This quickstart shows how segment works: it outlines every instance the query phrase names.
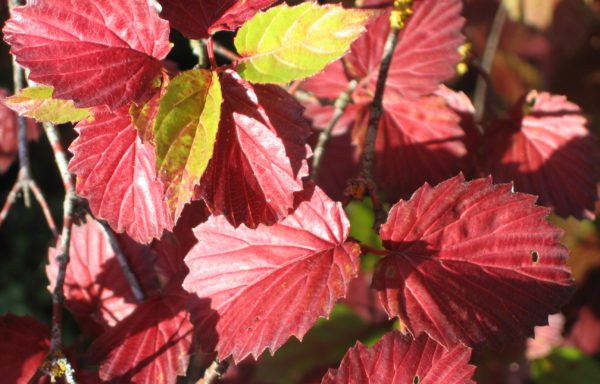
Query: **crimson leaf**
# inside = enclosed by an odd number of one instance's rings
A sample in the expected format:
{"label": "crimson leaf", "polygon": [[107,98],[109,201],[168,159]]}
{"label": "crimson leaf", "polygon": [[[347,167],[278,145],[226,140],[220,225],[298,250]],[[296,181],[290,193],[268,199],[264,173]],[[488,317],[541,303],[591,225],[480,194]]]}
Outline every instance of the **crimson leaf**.
{"label": "crimson leaf", "polygon": [[535,196],[511,192],[509,184],[494,185],[489,178],[468,182],[460,175],[431,188],[427,183],[417,191],[409,201],[401,201],[394,206],[380,232],[384,246],[391,252],[377,266],[373,283],[389,316],[399,316],[410,332],[416,335],[426,333],[445,347],[452,347],[458,340],[470,346],[489,345],[496,348],[532,333],[533,326],[546,323],[548,314],[557,312],[570,296],[572,283],[569,269],[566,264],[567,250],[558,242],[562,231],[544,221],[549,210],[534,205]]}
{"label": "crimson leaf", "polygon": [[133,101],[138,102],[149,97],[153,91],[153,85],[161,70],[160,59],[164,58],[170,50],[168,23],[158,17],[155,9],[145,0],[120,1],[116,0],[32,0],[25,6],[16,8],[11,12],[12,16],[3,29],[4,39],[12,46],[11,50],[19,63],[31,70],[30,80],[55,87],[53,97],[59,99],[72,99],[79,108],[106,104],[113,110]]}
{"label": "crimson leaf", "polygon": [[189,353],[191,342],[192,326],[189,320],[189,315],[185,309],[187,294],[177,291],[151,297],[138,307],[131,315],[103,334],[90,347],[91,360],[97,363],[101,361],[100,378],[111,383],[166,384],[174,384],[178,375],[184,375],[188,365]]}
{"label": "crimson leaf", "polygon": [[320,189],[316,188],[310,200],[302,202],[294,212],[280,223],[272,226],[259,226],[254,230],[241,226],[235,229],[222,217],[212,217],[194,230],[199,241],[184,259],[190,270],[182,286],[196,298],[192,302],[192,320],[201,333],[200,338],[211,350],[215,342],[220,361],[231,354],[237,363],[250,354],[257,357],[268,347],[273,354],[292,334],[301,339],[319,317],[328,316],[337,300],[345,296],[351,278],[355,277],[359,269],[358,245],[346,241],[349,230],[349,224],[339,203],[332,202]]}
{"label": "crimson leaf", "polygon": [[88,119],[77,124],[76,128],[80,136],[72,143],[70,150],[74,155],[69,164],[69,170],[77,175],[77,193],[89,200],[90,206],[95,216],[106,219],[113,229],[118,232],[125,232],[138,242],[147,243],[154,238],[159,238],[164,229],[171,229],[174,221],[163,198],[163,184],[156,180],[155,151],[152,145],[148,143],[143,144],[132,124],[131,118],[125,107],[113,113],[106,108],[96,108],[93,113],[94,119]]}
{"label": "crimson leaf", "polygon": [[[112,248],[100,226],[95,220],[88,218],[86,224],[73,226],[70,247],[70,261],[67,267],[64,284],[65,304],[87,331],[93,333],[101,330],[96,327],[108,328],[129,315],[136,308],[136,300],[123,273]],[[147,281],[153,278],[152,269],[148,267],[152,261],[139,245],[135,248],[130,246],[123,249],[134,251],[128,254],[130,264],[140,280]],[[59,263],[55,260],[58,253],[56,248],[49,248],[49,263],[46,267],[46,272],[50,282],[49,291],[54,291]]]}
{"label": "crimson leaf", "polygon": [[235,227],[243,223],[250,227],[255,227],[260,223],[272,224],[284,218],[293,206],[294,193],[303,189],[302,178],[308,174],[306,159],[308,149],[305,143],[310,131],[308,125],[302,118],[302,107],[282,89],[273,85],[253,85],[245,81],[232,71],[226,71],[221,78],[221,84],[223,91],[223,102],[218,134],[213,156],[204,174],[200,184],[199,193],[213,214],[223,214]]}
{"label": "crimson leaf", "polygon": [[5,383],[26,384],[32,378],[49,351],[50,346],[49,331],[46,325],[28,316],[22,317],[9,314],[0,317],[0,375]]}
{"label": "crimson leaf", "polygon": [[512,119],[498,121],[486,132],[485,143],[486,168],[498,181],[505,182],[514,180],[516,190],[539,195],[540,204],[554,208],[556,213],[564,217],[571,215],[577,218],[594,218],[594,206],[597,199],[597,185],[600,181],[600,150],[598,146],[598,138],[585,127],[586,121],[577,105],[567,101],[565,97],[532,91],[516,106]]}
{"label": "crimson leaf", "polygon": [[372,347],[368,348],[359,343],[347,353],[337,370],[329,370],[326,376],[322,379],[322,384],[377,384],[381,383],[398,384],[473,384],[471,378],[476,367],[467,364],[471,354],[470,348],[457,344],[447,349],[433,340],[424,335],[415,340],[409,335],[402,335],[398,330],[387,334]]}
{"label": "crimson leaf", "polygon": [[260,10],[267,7],[277,1],[274,0],[255,0],[251,1],[241,0],[158,0],[163,9],[161,15],[169,21],[173,27],[180,31],[187,37],[191,39],[200,39],[205,38],[219,30],[233,30],[241,25]]}

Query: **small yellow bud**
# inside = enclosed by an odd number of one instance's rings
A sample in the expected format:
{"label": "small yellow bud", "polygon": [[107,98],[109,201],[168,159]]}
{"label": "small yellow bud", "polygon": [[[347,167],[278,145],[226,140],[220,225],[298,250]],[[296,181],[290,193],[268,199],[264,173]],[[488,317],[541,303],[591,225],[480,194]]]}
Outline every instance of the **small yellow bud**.
{"label": "small yellow bud", "polygon": [[464,75],[468,70],[468,66],[466,63],[469,54],[472,46],[470,42],[466,42],[459,47],[457,51],[461,55],[461,59],[460,61],[456,66],[456,72],[460,75]]}
{"label": "small yellow bud", "polygon": [[406,20],[409,16],[413,14],[412,5],[412,0],[394,0],[393,9],[390,16],[390,25],[394,28],[400,29],[404,28]]}

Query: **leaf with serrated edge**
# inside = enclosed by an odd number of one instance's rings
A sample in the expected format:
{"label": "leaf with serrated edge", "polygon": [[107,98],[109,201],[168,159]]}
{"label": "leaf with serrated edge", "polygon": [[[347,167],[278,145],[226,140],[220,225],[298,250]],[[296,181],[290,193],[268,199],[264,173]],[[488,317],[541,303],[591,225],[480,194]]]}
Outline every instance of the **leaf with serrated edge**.
{"label": "leaf with serrated edge", "polygon": [[77,124],[76,129],[80,135],[71,145],[70,150],[74,155],[69,164],[69,170],[77,175],[76,191],[79,195],[88,199],[91,209],[95,216],[106,220],[116,232],[125,232],[138,242],[149,243],[154,238],[160,238],[164,229],[170,230],[173,226],[174,221],[163,198],[163,186],[156,178],[155,151],[151,144],[142,142],[133,126],[126,107],[116,112],[111,112],[106,108],[95,108],[93,112],[94,119],[85,120]]}
{"label": "leaf with serrated edge", "polygon": [[3,103],[21,115],[30,117],[42,122],[50,122],[56,124],[60,124],[70,122],[76,122],[87,118],[90,114],[89,108],[76,108],[71,100],[54,99],[52,96],[53,92],[53,87],[47,86],[36,86],[23,89],[19,94],[8,97],[2,100]]}
{"label": "leaf with serrated edge", "polygon": [[192,325],[189,320],[189,314],[184,307],[188,296],[183,292],[169,290],[166,294],[151,297],[146,300],[129,316],[95,340],[90,348],[91,358],[94,363],[101,362],[99,373],[101,379],[114,384],[175,384],[178,375],[185,375],[188,364],[192,335]]}
{"label": "leaf with serrated edge", "polygon": [[159,110],[155,120],[154,133],[157,157],[156,165],[158,173],[165,186],[165,194],[170,209],[175,217],[179,216],[184,206],[192,199],[194,188],[199,182],[212,156],[220,118],[222,98],[220,85],[217,73],[201,69],[196,69],[181,73],[171,81],[159,103]]}
{"label": "leaf with serrated edge", "polygon": [[261,9],[265,8],[277,1],[275,0],[253,0],[249,1],[245,0],[157,0],[162,6],[161,16],[169,21],[171,26],[179,31],[185,36],[191,39],[203,39],[220,30],[233,30],[241,25]]}
{"label": "leaf with serrated edge", "polygon": [[597,186],[600,181],[600,148],[598,144],[598,137],[585,127],[587,122],[579,107],[562,96],[531,91],[516,107],[512,117],[508,119],[495,121],[485,133],[484,169],[492,174],[495,179],[502,182],[514,181],[516,190],[539,195],[539,204],[554,208],[557,214],[564,217],[573,216],[579,219],[594,219],[595,204],[598,199]]}
{"label": "leaf with serrated edge", "polygon": [[234,228],[222,217],[212,217],[194,230],[198,242],[186,257],[185,261],[190,271],[182,286],[198,300],[192,300],[191,310],[193,322],[206,349],[217,348],[219,361],[231,355],[237,363],[252,353],[257,358],[267,347],[273,354],[292,334],[301,339],[318,318],[328,316],[337,300],[345,296],[350,280],[358,274],[360,249],[354,242],[347,242],[349,224],[340,203],[333,202],[316,187],[310,200],[302,202],[294,212],[280,223],[270,226],[258,226],[255,230],[242,226]]}
{"label": "leaf with serrated edge", "polygon": [[294,193],[303,190],[302,178],[308,174],[306,138],[309,134],[309,127],[302,117],[302,108],[283,88],[273,85],[249,84],[232,71],[225,71],[220,78],[224,96],[218,134],[213,156],[200,184],[199,193],[213,214],[223,214],[235,227],[242,223],[255,228],[259,223],[272,224],[286,217],[294,202]]}
{"label": "leaf with serrated edge", "polygon": [[321,6],[314,2],[308,2],[292,7],[283,4],[256,15],[239,30],[234,42],[237,50],[242,57],[238,65],[238,71],[244,79],[255,82],[283,83],[309,76],[321,71],[326,65],[340,57],[348,50],[351,43],[365,30],[365,26],[376,12],[361,10],[347,10],[338,5],[327,5]]}
{"label": "leaf with serrated edge", "polygon": [[432,187],[426,184],[415,192],[410,201],[401,201],[392,207],[387,221],[381,228],[380,235],[390,254],[379,262],[373,280],[373,286],[390,317],[398,315],[410,332],[417,336],[426,333],[445,347],[450,347],[459,341],[469,346],[478,347],[485,345],[497,348],[531,334],[535,325],[546,324],[548,314],[556,312],[566,303],[573,289],[570,271],[566,264],[568,252],[559,242],[562,231],[546,222],[548,209],[534,205],[535,196],[512,192],[509,184],[494,185],[489,178],[468,182],[460,175]]}
{"label": "leaf with serrated edge", "polygon": [[168,22],[159,18],[157,13],[147,0],[87,0],[37,0],[11,10],[11,18],[3,28],[4,38],[11,46],[11,52],[15,55],[17,62],[31,70],[30,79],[42,84],[54,86],[54,98],[74,100],[76,106],[83,107],[107,105],[113,110],[132,102],[143,101],[152,94],[155,80],[161,73],[161,61],[170,50]]}
{"label": "leaf with serrated edge", "polygon": [[476,368],[468,364],[471,353],[471,349],[459,343],[454,345],[447,349],[433,340],[424,335],[415,340],[409,335],[403,335],[397,331],[386,333],[375,345],[369,348],[359,343],[347,352],[338,369],[330,369],[323,379],[321,384],[460,384],[475,384],[471,378]]}
{"label": "leaf with serrated edge", "polygon": [[[136,299],[123,272],[113,249],[99,223],[90,217],[86,217],[87,222],[80,225],[73,225],[70,241],[70,260],[65,273],[64,287],[65,305],[75,316],[85,330],[92,334],[96,332],[113,326],[126,317],[134,310],[137,304]],[[122,247],[125,256],[131,265],[139,281],[151,280],[154,276],[151,265],[152,261],[141,245],[132,241],[138,247]],[[50,283],[48,287],[49,292],[54,292],[58,270],[58,262],[55,257],[59,254],[58,249],[51,247],[48,252],[49,263],[46,267],[46,274]]]}

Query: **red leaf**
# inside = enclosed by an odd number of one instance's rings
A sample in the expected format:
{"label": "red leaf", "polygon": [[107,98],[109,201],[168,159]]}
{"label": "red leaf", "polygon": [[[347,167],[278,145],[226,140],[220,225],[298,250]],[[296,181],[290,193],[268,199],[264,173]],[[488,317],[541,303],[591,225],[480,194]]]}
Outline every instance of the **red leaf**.
{"label": "red leaf", "polygon": [[322,384],[377,384],[381,383],[398,384],[467,384],[474,383],[471,378],[475,370],[474,366],[468,365],[471,349],[459,344],[447,349],[433,340],[424,335],[415,340],[410,335],[404,336],[398,330],[387,334],[372,347],[368,348],[359,343],[346,354],[338,370],[329,370],[326,376],[322,379]]}
{"label": "red leaf", "polygon": [[[301,339],[318,318],[328,316],[337,300],[345,296],[351,278],[355,277],[359,269],[358,246],[351,242],[345,242],[350,227],[340,204],[330,200],[316,187],[310,200],[302,202],[294,212],[280,223],[272,226],[259,226],[254,230],[242,226],[236,229],[221,217],[212,217],[194,230],[199,241],[185,259],[190,271],[184,282],[184,288],[196,297],[192,306],[193,321],[202,334],[199,339],[213,347],[217,336],[216,350],[220,361],[231,354],[237,363],[250,354],[257,357],[268,347],[273,354],[292,334]],[[216,335],[210,333],[212,327],[216,328]]]}
{"label": "red leaf", "polygon": [[148,299],[142,304],[127,318],[108,330],[95,341],[90,348],[91,358],[94,363],[102,362],[100,369],[100,378],[111,383],[166,384],[174,384],[178,375],[184,375],[187,369],[191,342],[192,328],[185,306],[187,295],[182,292],[154,296]]}
{"label": "red leaf", "polygon": [[[2,103],[0,103],[0,174],[4,173],[11,165],[18,153],[18,129],[17,116],[15,112],[8,108]],[[38,127],[34,120],[27,118],[27,136],[28,140],[37,140],[40,132]],[[0,98],[3,98],[9,95],[8,91],[3,88],[0,88]]]}
{"label": "red leaf", "polygon": [[227,71],[220,77],[224,97],[218,134],[213,156],[200,183],[199,193],[213,214],[223,214],[235,227],[243,223],[250,227],[256,227],[259,223],[272,224],[284,218],[293,206],[294,193],[303,189],[302,178],[308,175],[306,139],[310,133],[309,127],[302,117],[302,107],[281,88],[273,85],[253,85],[243,80],[232,71]]}
{"label": "red leaf", "polygon": [[164,229],[170,230],[173,225],[173,219],[163,198],[163,185],[156,178],[155,151],[152,145],[148,143],[143,144],[132,124],[131,119],[126,109],[113,112],[99,108],[94,111],[94,118],[78,123],[76,129],[80,135],[71,145],[70,150],[74,155],[70,162],[69,169],[78,176],[77,183],[77,194],[88,199],[93,213],[97,217],[106,219],[113,229],[118,232],[125,232],[138,242],[147,243],[154,238],[160,238]]}
{"label": "red leaf", "polygon": [[[400,198],[409,196],[425,182],[438,183],[458,173],[463,168],[466,149],[463,142],[464,132],[459,125],[460,117],[448,107],[444,99],[438,96],[429,96],[414,100],[400,100],[395,103],[384,103],[384,109],[380,122],[375,151],[374,174],[379,186],[384,190],[388,201],[396,201]],[[359,124],[353,129],[358,150],[362,148],[368,120],[368,105],[364,104],[363,110],[358,112]]]}
{"label": "red leaf", "polygon": [[[414,13],[408,20],[405,27],[400,33],[398,43],[394,53],[385,89],[385,99],[390,101],[405,97],[413,98],[429,94],[435,91],[439,84],[455,74],[455,65],[461,58],[457,50],[464,40],[461,30],[465,20],[461,17],[462,0],[421,0],[414,2]],[[351,77],[359,79],[369,77],[369,89],[374,92],[384,46],[390,28],[388,11],[379,18],[371,22],[366,33],[352,45],[351,52],[343,59]]]}
{"label": "red leaf", "polygon": [[316,96],[316,97],[334,100],[345,90],[348,85],[349,78],[345,72],[345,69],[342,60],[337,60],[330,64],[321,72],[313,76],[308,78],[302,82],[302,88],[308,90]]}
{"label": "red leaf", "polygon": [[[87,331],[93,334],[99,331],[98,327],[107,328],[115,325],[119,321],[127,317],[137,306],[135,297],[132,292],[113,250],[100,226],[95,220],[88,218],[87,223],[80,226],[73,226],[70,247],[70,261],[67,267],[64,286],[66,305]],[[152,255],[144,251],[143,246],[131,244],[124,244],[123,250],[139,280],[143,282],[154,278],[152,268],[148,267],[152,262]],[[46,272],[50,282],[49,291],[54,290],[58,267],[56,259],[58,252],[56,248],[49,248],[49,263],[46,267]]]}
{"label": "red leaf", "polygon": [[586,218],[594,219],[594,204],[597,199],[597,185],[600,180],[600,148],[598,144],[598,138],[585,127],[586,121],[577,105],[567,101],[565,97],[531,91],[515,109],[516,113],[512,119],[499,121],[486,132],[485,141],[486,169],[500,182],[514,181],[516,190],[539,195],[539,204],[555,208],[556,213],[564,217],[571,215],[579,219]]}
{"label": "red leaf", "polygon": [[5,383],[26,384],[32,378],[49,351],[50,345],[49,331],[46,325],[28,316],[21,317],[10,314],[4,316],[0,316],[0,376]]}
{"label": "red leaf", "polygon": [[276,0],[254,0],[250,1],[246,0],[158,0],[163,9],[161,16],[167,19],[173,27],[182,32],[182,34],[191,39],[202,39],[220,30],[233,30],[240,26],[260,10],[267,7],[276,2]]}
{"label": "red leaf", "polygon": [[16,8],[3,30],[6,41],[12,46],[11,51],[16,57],[18,62],[31,70],[30,80],[55,87],[53,98],[64,99],[73,99],[77,107],[88,107],[106,104],[112,109],[116,109],[132,101],[138,102],[148,98],[153,91],[153,83],[160,74],[161,66],[159,60],[164,58],[170,50],[168,23],[159,18],[154,8],[145,0],[120,1],[116,0],[36,0],[25,6]]}
{"label": "red leaf", "polygon": [[398,316],[414,335],[426,333],[441,344],[449,347],[460,341],[470,346],[480,346],[487,343],[494,348],[499,348],[508,342],[519,340],[522,336],[531,334],[534,325],[546,324],[548,314],[557,312],[570,296],[572,282],[569,269],[565,263],[568,251],[558,242],[562,231],[544,221],[549,210],[534,205],[535,196],[511,192],[509,184],[493,185],[489,178],[468,182],[460,175],[433,187],[426,184],[418,190],[409,201],[401,201],[391,209],[387,223],[381,227],[380,235],[390,255],[380,261],[372,283],[389,315]]}

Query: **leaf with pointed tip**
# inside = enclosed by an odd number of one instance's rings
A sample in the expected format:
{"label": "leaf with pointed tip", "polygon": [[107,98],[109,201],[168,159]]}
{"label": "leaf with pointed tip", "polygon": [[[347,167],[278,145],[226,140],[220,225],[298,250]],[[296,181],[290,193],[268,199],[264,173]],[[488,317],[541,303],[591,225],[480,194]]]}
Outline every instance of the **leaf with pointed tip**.
{"label": "leaf with pointed tip", "polygon": [[[88,217],[86,224],[73,226],[70,244],[70,261],[67,267],[64,285],[65,303],[67,307],[75,316],[88,333],[93,334],[113,326],[126,317],[136,308],[137,302],[112,248],[100,226],[94,219]],[[154,277],[151,257],[138,244],[137,249],[131,247],[123,248],[123,252],[127,249],[135,252],[129,252],[125,255],[134,273],[141,282],[151,281]],[[59,251],[55,248],[50,248],[48,253],[49,263],[46,267],[46,273],[50,283],[48,287],[50,292],[54,292],[58,268],[58,263],[56,259]]]}
{"label": "leaf with pointed tip", "polygon": [[565,97],[532,91],[516,106],[512,119],[498,121],[485,133],[485,169],[501,182],[514,181],[516,190],[538,195],[540,204],[554,208],[556,213],[564,217],[573,216],[579,219],[586,218],[593,219],[595,203],[598,199],[597,186],[600,181],[600,148],[597,137],[586,128],[586,120],[578,106],[568,101]]}
{"label": "leaf with pointed tip", "polygon": [[277,1],[274,0],[158,0],[162,7],[161,16],[169,21],[172,27],[178,30],[185,36],[191,39],[202,39],[220,30],[234,30],[249,19],[261,9],[265,8]]}
{"label": "leaf with pointed tip", "polygon": [[199,182],[213,154],[213,149],[217,134],[221,111],[222,95],[217,73],[202,69],[196,69],[181,73],[170,82],[163,97],[159,100],[159,110],[155,120],[154,131],[157,159],[156,163],[158,173],[165,186],[165,195],[169,207],[174,217],[178,217],[186,204],[192,199],[194,188]]}
{"label": "leaf with pointed tip", "polygon": [[[461,32],[464,20],[461,16],[462,0],[423,0],[414,2],[414,13],[408,20],[405,27],[400,33],[387,79],[385,91],[385,100],[394,101],[403,98],[416,98],[434,92],[438,85],[455,74],[455,66],[461,58],[458,49],[465,39]],[[368,89],[374,92],[384,46],[390,28],[388,11],[383,15],[369,24],[367,32],[352,45],[350,53],[343,59],[350,77],[360,79],[369,77]]]}
{"label": "leaf with pointed tip", "polygon": [[309,134],[309,127],[302,117],[302,108],[289,94],[279,87],[272,85],[252,85],[242,79],[234,71],[226,71],[221,77],[224,99],[220,124],[213,157],[202,179],[198,193],[205,201],[213,214],[224,214],[234,227],[243,223],[250,227],[256,227],[259,223],[272,224],[286,217],[294,202],[294,193],[303,190],[302,178],[308,175],[306,158],[310,150],[306,147],[306,139]]}
{"label": "leaf with pointed tip", "polygon": [[345,296],[350,280],[357,275],[360,262],[358,245],[347,241],[349,224],[339,203],[332,202],[320,189],[316,187],[309,201],[303,201],[294,212],[280,223],[272,226],[259,226],[253,230],[243,226],[235,229],[222,217],[212,217],[194,230],[199,241],[185,259],[190,271],[183,284],[184,288],[195,297],[191,304],[192,320],[201,333],[200,338],[211,349],[215,343],[219,360],[231,356],[237,363],[252,353],[256,358],[268,347],[273,354],[292,334],[301,339],[318,318],[328,316],[337,300]]}
{"label": "leaf with pointed tip", "polygon": [[546,324],[548,314],[557,312],[568,299],[572,290],[570,271],[565,262],[569,252],[559,242],[562,231],[546,222],[548,209],[534,205],[535,196],[512,192],[509,184],[494,185],[489,178],[468,182],[460,175],[432,187],[426,184],[417,191],[409,201],[400,201],[391,209],[387,222],[381,228],[380,235],[390,254],[379,262],[372,282],[389,316],[398,316],[412,334],[417,336],[426,333],[445,347],[450,347],[459,341],[469,346],[479,347],[488,344],[494,349],[531,334],[535,325]]}
{"label": "leaf with pointed tip", "polygon": [[3,29],[4,38],[11,46],[11,52],[15,55],[17,62],[31,70],[29,78],[34,81],[55,87],[53,98],[74,100],[76,107],[88,107],[106,104],[113,110],[130,103],[144,101],[154,90],[154,83],[161,70],[160,60],[166,56],[170,49],[168,23],[158,17],[155,9],[145,0],[131,0],[123,2],[116,0],[35,0],[22,7],[18,7],[11,12],[12,16]]}
{"label": "leaf with pointed tip", "polygon": [[350,10],[331,4],[321,6],[314,2],[308,2],[293,7],[283,4],[256,15],[239,30],[234,41],[238,53],[242,56],[237,69],[241,76],[247,80],[255,82],[283,83],[313,75],[322,70],[326,65],[344,55],[352,42],[365,30],[365,26],[377,12],[362,10]]}
{"label": "leaf with pointed tip", "polygon": [[475,384],[471,378],[476,368],[468,364],[471,353],[471,349],[460,344],[456,344],[447,349],[433,340],[424,335],[415,340],[409,335],[403,335],[397,331],[388,333],[373,346],[369,348],[359,343],[346,354],[339,368],[335,370],[331,369],[323,379],[321,384],[377,384],[381,383],[398,384]]}
{"label": "leaf with pointed tip", "polygon": [[[4,173],[12,164],[18,153],[18,127],[17,116],[15,112],[8,108],[2,103],[0,103],[0,174]],[[27,140],[37,140],[40,134],[40,130],[34,120],[30,119],[26,119],[27,129]],[[0,88],[0,98],[8,96],[8,92],[5,88]]]}
{"label": "leaf with pointed tip", "polygon": [[3,103],[21,115],[33,118],[41,122],[50,122],[56,124],[60,124],[70,122],[76,122],[87,118],[90,114],[89,108],[76,108],[71,100],[65,100],[55,99],[52,97],[53,87],[47,86],[36,86],[23,89],[18,95],[13,95],[2,100]]}
{"label": "leaf with pointed tip", "polygon": [[154,238],[160,238],[164,229],[171,230],[174,221],[163,198],[163,184],[156,180],[155,161],[155,151],[150,143],[143,144],[132,124],[131,119],[126,108],[111,113],[107,108],[98,108],[93,111],[93,118],[77,123],[76,129],[80,136],[72,143],[70,150],[74,155],[69,164],[70,171],[77,175],[77,193],[89,200],[90,207],[95,216],[106,220],[116,232],[125,232],[138,242],[147,243]]}
{"label": "leaf with pointed tip", "polygon": [[50,333],[46,325],[28,316],[21,317],[9,314],[0,317],[0,376],[5,383],[23,384],[27,384],[34,375],[46,356],[50,348]]}
{"label": "leaf with pointed tip", "polygon": [[185,375],[188,364],[192,335],[192,325],[189,320],[189,315],[185,308],[187,297],[186,292],[173,291],[165,294],[151,297],[145,301],[128,317],[96,339],[90,348],[91,360],[96,363],[101,363],[99,374],[101,379],[116,384],[125,383],[152,384],[175,384],[178,375]]}

